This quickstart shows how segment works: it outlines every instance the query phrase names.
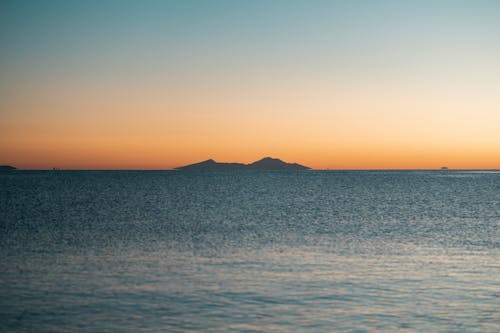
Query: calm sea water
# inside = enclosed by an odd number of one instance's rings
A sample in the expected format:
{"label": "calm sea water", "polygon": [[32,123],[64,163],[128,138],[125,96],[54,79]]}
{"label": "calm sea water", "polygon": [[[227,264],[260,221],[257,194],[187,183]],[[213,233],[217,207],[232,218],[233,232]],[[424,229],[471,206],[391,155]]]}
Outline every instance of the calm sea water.
{"label": "calm sea water", "polygon": [[266,172],[84,171],[29,172],[0,173],[0,332],[260,332],[395,331],[500,332],[500,172],[482,171],[334,171]]}

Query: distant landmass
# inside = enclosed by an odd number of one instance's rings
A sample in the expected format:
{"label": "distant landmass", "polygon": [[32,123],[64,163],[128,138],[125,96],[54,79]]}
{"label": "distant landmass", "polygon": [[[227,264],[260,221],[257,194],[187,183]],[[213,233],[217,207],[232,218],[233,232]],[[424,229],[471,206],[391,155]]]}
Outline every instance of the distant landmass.
{"label": "distant landmass", "polygon": [[16,170],[18,169],[14,167],[9,165],[0,165],[0,171],[11,171]]}
{"label": "distant landmass", "polygon": [[177,170],[307,170],[311,168],[295,163],[287,163],[279,159],[269,157],[265,157],[265,158],[249,164],[237,163],[221,163],[217,162],[212,159],[197,163],[179,167],[175,168]]}

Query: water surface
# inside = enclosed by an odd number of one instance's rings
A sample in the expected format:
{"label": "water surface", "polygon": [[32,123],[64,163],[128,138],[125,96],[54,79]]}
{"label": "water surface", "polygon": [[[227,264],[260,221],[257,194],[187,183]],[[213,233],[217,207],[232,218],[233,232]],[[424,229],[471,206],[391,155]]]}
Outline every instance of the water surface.
{"label": "water surface", "polygon": [[407,331],[500,332],[500,173],[480,171],[324,171],[275,172],[269,171],[221,172],[133,171],[18,171],[0,174],[0,331],[11,332],[140,332],[241,332]]}

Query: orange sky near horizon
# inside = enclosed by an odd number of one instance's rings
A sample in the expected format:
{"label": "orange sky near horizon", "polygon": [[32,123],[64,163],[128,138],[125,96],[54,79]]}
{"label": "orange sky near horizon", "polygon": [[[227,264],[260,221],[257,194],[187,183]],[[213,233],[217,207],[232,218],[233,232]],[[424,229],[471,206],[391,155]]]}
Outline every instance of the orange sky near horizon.
{"label": "orange sky near horizon", "polygon": [[[347,89],[345,83],[341,86],[307,86],[296,82],[289,86],[277,85],[273,87],[249,86],[247,81],[245,87],[237,86],[222,99],[217,88],[181,89],[166,97],[163,89],[129,90],[125,87],[80,87],[45,84],[43,89],[30,92],[31,99],[23,99],[26,89],[12,87],[10,92],[2,96],[1,102],[3,109],[26,112],[8,114],[0,125],[2,136],[0,143],[1,163],[28,169],[49,169],[53,167],[64,169],[169,169],[211,158],[223,162],[251,162],[267,155],[306,165],[316,169],[433,169],[445,166],[452,168],[500,168],[500,132],[496,129],[500,121],[500,113],[496,112],[498,96],[483,90],[479,93],[457,94],[436,88],[422,91],[415,87],[362,87],[355,85]],[[392,91],[394,95],[387,96],[384,91]]]}

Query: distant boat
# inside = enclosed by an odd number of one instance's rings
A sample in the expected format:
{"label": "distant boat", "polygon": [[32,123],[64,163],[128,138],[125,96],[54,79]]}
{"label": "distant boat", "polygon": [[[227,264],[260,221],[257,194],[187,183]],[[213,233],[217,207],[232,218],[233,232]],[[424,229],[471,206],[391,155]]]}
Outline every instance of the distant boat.
{"label": "distant boat", "polygon": [[441,170],[448,170],[449,168],[445,166],[441,167]]}

